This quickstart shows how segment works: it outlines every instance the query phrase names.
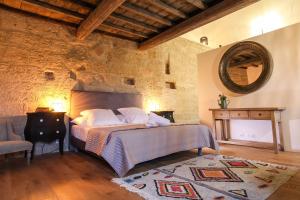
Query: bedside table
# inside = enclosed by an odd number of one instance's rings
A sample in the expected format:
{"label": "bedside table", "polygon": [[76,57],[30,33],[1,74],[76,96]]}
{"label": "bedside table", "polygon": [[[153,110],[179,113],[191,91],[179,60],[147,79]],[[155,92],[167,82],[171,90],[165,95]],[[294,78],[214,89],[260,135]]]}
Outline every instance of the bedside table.
{"label": "bedside table", "polygon": [[174,111],[150,111],[158,115],[168,119],[171,121],[169,122],[175,123],[175,121],[173,115]]}
{"label": "bedside table", "polygon": [[64,140],[66,133],[66,127],[64,122],[64,118],[65,112],[35,112],[31,113],[27,113],[27,121],[24,132],[26,140],[32,142],[33,146],[33,148],[31,154],[31,159],[33,159],[35,147],[35,143],[38,142],[48,143],[52,142],[56,140],[59,140],[59,150],[61,154],[63,154],[63,150]]}

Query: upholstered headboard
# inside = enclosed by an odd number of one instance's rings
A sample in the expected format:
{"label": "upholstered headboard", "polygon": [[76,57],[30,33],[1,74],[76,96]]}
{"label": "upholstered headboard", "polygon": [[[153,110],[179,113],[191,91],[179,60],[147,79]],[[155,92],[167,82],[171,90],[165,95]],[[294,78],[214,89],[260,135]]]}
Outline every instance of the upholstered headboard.
{"label": "upholstered headboard", "polygon": [[142,108],[143,104],[142,96],[141,94],[127,93],[118,93],[106,92],[84,91],[72,91],[71,94],[70,111],[70,115],[71,119],[73,119],[78,116],[79,116],[80,112],[89,109],[101,108],[104,109],[110,109],[115,110],[122,107],[138,107]]}

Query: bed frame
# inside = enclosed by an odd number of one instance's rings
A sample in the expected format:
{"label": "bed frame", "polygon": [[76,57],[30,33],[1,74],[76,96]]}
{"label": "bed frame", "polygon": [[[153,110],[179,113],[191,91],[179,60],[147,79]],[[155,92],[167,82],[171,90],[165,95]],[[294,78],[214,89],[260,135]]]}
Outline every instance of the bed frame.
{"label": "bed frame", "polygon": [[[117,93],[107,92],[85,91],[81,91],[73,90],[71,92],[70,115],[70,121],[80,115],[80,112],[89,109],[93,109],[98,108],[116,110],[121,107],[136,107],[143,108],[143,99],[141,94],[137,93]],[[71,144],[70,148],[75,147],[79,150],[85,151],[85,142],[78,139],[73,136],[71,132],[73,124],[70,122],[70,144]],[[202,150],[200,147],[198,150],[198,156],[202,155]]]}

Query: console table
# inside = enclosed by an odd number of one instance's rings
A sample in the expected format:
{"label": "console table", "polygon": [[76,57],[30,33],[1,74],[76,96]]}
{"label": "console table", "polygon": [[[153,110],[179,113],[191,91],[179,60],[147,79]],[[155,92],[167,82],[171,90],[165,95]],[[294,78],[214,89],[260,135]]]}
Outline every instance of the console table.
{"label": "console table", "polygon": [[[273,107],[275,108],[239,108],[217,109],[209,109],[212,113],[214,126],[213,127],[216,138],[219,143],[225,143],[232,144],[249,146],[263,148],[270,148],[274,149],[275,154],[280,150],[284,151],[283,144],[282,126],[281,117],[281,112],[285,110],[284,108],[279,108]],[[259,142],[250,141],[242,140],[237,140],[231,139],[230,134],[230,119],[247,120],[271,120],[272,124],[272,129],[273,143]],[[216,124],[217,121],[220,121],[221,127],[221,133],[217,133],[216,130],[217,129]],[[280,144],[278,144],[278,135],[279,137]],[[276,127],[278,123],[278,132]]]}

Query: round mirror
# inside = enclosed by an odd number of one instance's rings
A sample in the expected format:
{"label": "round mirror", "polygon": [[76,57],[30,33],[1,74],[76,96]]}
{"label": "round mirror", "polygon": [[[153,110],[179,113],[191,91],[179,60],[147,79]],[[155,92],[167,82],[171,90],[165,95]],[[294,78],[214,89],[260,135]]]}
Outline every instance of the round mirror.
{"label": "round mirror", "polygon": [[221,60],[219,68],[219,76],[224,85],[232,92],[244,94],[252,92],[258,89],[264,85],[269,78],[271,74],[272,70],[270,59],[268,51],[261,45],[254,42],[247,41],[238,43],[233,46],[226,51]]}

